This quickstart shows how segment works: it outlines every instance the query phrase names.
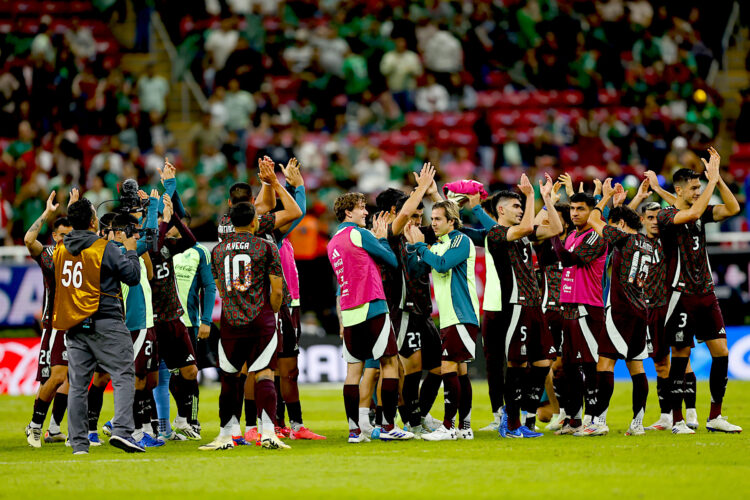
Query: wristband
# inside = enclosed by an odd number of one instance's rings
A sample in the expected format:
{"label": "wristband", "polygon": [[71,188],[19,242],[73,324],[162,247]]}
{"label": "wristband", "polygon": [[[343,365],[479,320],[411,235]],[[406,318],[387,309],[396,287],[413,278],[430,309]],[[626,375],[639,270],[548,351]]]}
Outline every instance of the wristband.
{"label": "wristband", "polygon": [[547,206],[546,205],[542,207],[543,208],[541,209],[546,211],[547,210]]}
{"label": "wristband", "polygon": [[602,209],[597,206],[598,207],[594,207],[592,210],[592,211],[595,210],[601,211],[599,212],[602,213],[603,216],[603,212]]}

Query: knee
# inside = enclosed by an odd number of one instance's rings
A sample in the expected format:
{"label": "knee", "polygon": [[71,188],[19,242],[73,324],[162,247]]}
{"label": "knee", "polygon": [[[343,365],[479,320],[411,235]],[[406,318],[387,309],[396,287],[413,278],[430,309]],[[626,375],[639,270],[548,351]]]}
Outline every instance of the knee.
{"label": "knee", "polygon": [[295,367],[290,370],[289,370],[285,376],[286,379],[290,382],[295,383],[298,381],[299,373],[299,369],[297,366],[293,366]]}
{"label": "knee", "polygon": [[138,390],[142,390],[146,389],[146,378],[139,378],[137,377],[135,381],[135,389]]}
{"label": "knee", "polygon": [[195,380],[198,374],[198,370],[196,365],[190,365],[181,369],[181,376],[187,380]]}

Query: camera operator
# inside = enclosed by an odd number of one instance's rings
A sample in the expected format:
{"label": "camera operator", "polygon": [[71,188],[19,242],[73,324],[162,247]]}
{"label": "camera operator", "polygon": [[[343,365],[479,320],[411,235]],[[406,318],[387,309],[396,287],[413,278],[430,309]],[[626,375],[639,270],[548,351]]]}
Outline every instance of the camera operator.
{"label": "camera operator", "polygon": [[97,235],[98,223],[95,209],[88,200],[84,199],[71,204],[68,210],[68,218],[73,229],[56,248],[53,255],[55,270],[56,291],[52,323],[53,328],[67,331],[70,388],[69,397],[69,427],[70,441],[74,454],[87,454],[89,446],[87,435],[87,388],[97,363],[111,375],[114,391],[115,414],[110,444],[128,452],[141,452],[145,451],[133,439],[134,424],[132,411],[135,387],[133,345],[123,317],[120,281],[131,287],[139,284],[141,271],[134,234],[122,242],[126,252],[122,253],[115,243],[102,239]]}

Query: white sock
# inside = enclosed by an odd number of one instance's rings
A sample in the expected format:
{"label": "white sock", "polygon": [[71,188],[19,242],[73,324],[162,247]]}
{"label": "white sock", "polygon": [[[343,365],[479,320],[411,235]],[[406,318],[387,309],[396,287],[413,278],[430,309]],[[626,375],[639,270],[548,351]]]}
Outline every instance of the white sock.
{"label": "white sock", "polygon": [[55,421],[54,416],[51,416],[50,423],[48,429],[50,433],[51,434],[55,434],[60,433],[60,429],[59,424]]}
{"label": "white sock", "polygon": [[221,427],[219,436],[222,437],[232,437],[232,428],[231,424],[227,424],[225,427]]}
{"label": "white sock", "polygon": [[174,421],[175,427],[177,427],[184,426],[187,422],[186,418],[177,416]]}
{"label": "white sock", "polygon": [[32,422],[29,423],[29,427],[38,429],[42,427],[42,426],[32,421]]}
{"label": "white sock", "polygon": [[235,415],[230,419],[229,426],[231,429],[233,437],[234,436],[241,436],[242,432],[241,427]]}

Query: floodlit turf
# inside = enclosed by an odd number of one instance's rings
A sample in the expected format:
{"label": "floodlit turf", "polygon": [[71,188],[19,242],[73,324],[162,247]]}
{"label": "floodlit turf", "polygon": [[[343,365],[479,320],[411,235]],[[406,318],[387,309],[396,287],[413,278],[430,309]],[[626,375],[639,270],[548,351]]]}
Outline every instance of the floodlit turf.
{"label": "floodlit turf", "polygon": [[[663,431],[636,438],[623,436],[630,420],[630,385],[618,382],[608,418],[611,434],[605,437],[578,438],[547,435],[537,440],[502,440],[494,433],[475,432],[475,441],[348,444],[340,386],[303,386],[301,390],[305,422],[312,430],[329,436],[326,442],[288,441],[292,450],[272,451],[250,446],[219,452],[199,452],[195,442],[172,443],[140,455],[128,455],[108,445],[92,449],[90,456],[75,456],[63,444],[45,445],[39,451],[27,447],[23,431],[32,411],[32,397],[0,397],[0,498],[130,498],[136,500],[170,498],[190,499],[243,497],[250,498],[449,498],[661,498],[667,500],[690,498],[748,498],[750,491],[750,382],[730,382],[725,409],[732,422],[747,429],[740,435],[709,434],[704,428],[709,398],[707,383],[699,384],[698,410],[701,427],[696,436],[675,436]],[[200,415],[205,443],[213,439],[218,431],[217,390],[202,390]],[[487,424],[490,417],[485,383],[474,385],[473,425],[475,430]],[[652,382],[646,425],[658,418],[658,406]],[[112,395],[106,395],[101,424],[112,414]],[[440,401],[432,413],[438,418],[443,415]]]}

